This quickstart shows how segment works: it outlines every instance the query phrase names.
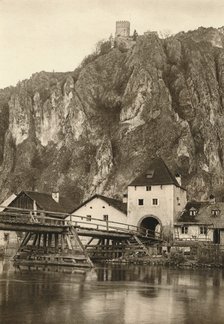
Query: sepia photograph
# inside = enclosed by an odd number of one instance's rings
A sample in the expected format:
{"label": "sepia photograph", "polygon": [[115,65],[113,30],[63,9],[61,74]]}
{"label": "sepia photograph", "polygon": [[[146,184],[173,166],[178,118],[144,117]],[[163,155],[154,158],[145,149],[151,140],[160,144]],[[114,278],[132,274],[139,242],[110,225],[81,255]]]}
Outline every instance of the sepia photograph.
{"label": "sepia photograph", "polygon": [[224,33],[224,1],[218,0],[0,0],[0,320],[0,324],[224,324]]}

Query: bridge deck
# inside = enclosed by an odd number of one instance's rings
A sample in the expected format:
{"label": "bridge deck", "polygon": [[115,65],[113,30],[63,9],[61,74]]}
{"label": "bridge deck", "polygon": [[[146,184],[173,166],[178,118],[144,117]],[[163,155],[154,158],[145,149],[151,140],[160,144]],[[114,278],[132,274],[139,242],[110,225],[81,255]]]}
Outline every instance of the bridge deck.
{"label": "bridge deck", "polygon": [[37,210],[37,211],[18,208],[10,207],[2,207],[6,209],[0,213],[0,230],[17,231],[39,233],[67,233],[72,225],[80,236],[102,237],[109,238],[128,238],[133,235],[136,235],[143,238],[155,241],[161,241],[160,233],[158,233],[132,225],[113,221],[105,221],[93,218],[90,223],[86,217],[77,215],[73,215],[58,213],[53,213],[49,211]]}

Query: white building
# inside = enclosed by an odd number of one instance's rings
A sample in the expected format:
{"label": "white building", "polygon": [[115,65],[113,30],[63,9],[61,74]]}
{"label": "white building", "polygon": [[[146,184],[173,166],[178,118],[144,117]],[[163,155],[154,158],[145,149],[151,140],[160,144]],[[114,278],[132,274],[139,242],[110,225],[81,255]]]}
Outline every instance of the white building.
{"label": "white building", "polygon": [[83,226],[94,228],[101,226],[102,230],[107,225],[107,221],[111,221],[128,224],[145,228],[153,232],[167,229],[171,232],[178,213],[183,210],[186,203],[186,190],[181,186],[180,177],[174,177],[162,159],[158,158],[153,160],[149,167],[148,171],[136,178],[128,187],[127,204],[118,200],[99,195],[96,195],[85,201],[77,208],[72,213],[72,221],[83,222]]}
{"label": "white building", "polygon": [[152,231],[160,231],[160,229],[171,231],[178,214],[183,209],[187,202],[186,191],[181,185],[180,176],[174,177],[164,162],[161,158],[156,158],[151,163],[148,170],[134,180],[128,187],[128,208],[127,223],[148,229]]}
{"label": "white building", "polygon": [[[123,202],[116,199],[109,198],[101,195],[95,195],[89,199],[85,201],[77,208],[72,212],[71,219],[74,223],[75,221],[82,222],[84,227],[89,227],[96,228],[97,226],[101,229],[105,229],[108,221],[123,223],[127,224],[127,204],[123,203]],[[117,226],[119,225],[114,225]]]}

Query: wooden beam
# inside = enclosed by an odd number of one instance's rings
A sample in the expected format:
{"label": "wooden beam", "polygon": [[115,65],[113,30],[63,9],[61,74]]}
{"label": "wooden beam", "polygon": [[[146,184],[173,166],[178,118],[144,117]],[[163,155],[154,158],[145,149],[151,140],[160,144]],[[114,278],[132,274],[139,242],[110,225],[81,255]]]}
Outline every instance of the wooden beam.
{"label": "wooden beam", "polygon": [[0,223],[0,230],[17,231],[24,232],[43,233],[61,233],[65,231],[65,228],[63,227],[56,227],[48,225],[32,224],[20,224],[14,223],[16,224],[10,223]]}
{"label": "wooden beam", "polygon": [[65,236],[67,243],[69,249],[72,250],[72,246],[70,238],[68,234],[65,234]]}
{"label": "wooden beam", "polygon": [[52,242],[52,233],[48,233],[48,247],[51,248]]}
{"label": "wooden beam", "polygon": [[76,232],[75,228],[71,226],[70,229],[71,233],[73,234],[75,239],[78,243],[83,252],[83,254],[84,254],[86,258],[88,263],[93,267],[94,267],[94,266],[90,258],[83,245],[79,237],[77,232]]}
{"label": "wooden beam", "polygon": [[92,237],[85,246],[85,248],[89,246],[94,239],[93,237]]}
{"label": "wooden beam", "polygon": [[35,235],[35,237],[33,241],[33,246],[35,246],[38,238],[38,234],[37,233],[33,234]]}
{"label": "wooden beam", "polygon": [[41,235],[43,234],[39,233],[36,235],[38,235],[38,239],[37,246],[40,247],[41,239]]}

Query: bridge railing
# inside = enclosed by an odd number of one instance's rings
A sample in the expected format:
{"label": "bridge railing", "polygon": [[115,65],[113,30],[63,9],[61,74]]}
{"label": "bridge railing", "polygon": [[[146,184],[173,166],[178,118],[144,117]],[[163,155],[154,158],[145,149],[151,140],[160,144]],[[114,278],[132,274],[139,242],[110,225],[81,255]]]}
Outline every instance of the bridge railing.
{"label": "bridge railing", "polygon": [[54,212],[42,210],[36,210],[13,207],[10,207],[0,206],[0,208],[4,208],[4,210],[0,212],[0,221],[16,223],[23,223],[28,224],[33,223],[49,225],[58,226],[66,226],[65,217],[69,216],[69,214]]}
{"label": "bridge railing", "polygon": [[153,237],[160,238],[162,233],[148,229],[147,229],[130,224],[124,223],[123,222],[111,221],[107,220],[107,221],[96,218],[91,218],[91,220],[88,220],[88,216],[73,215],[69,215],[69,219],[72,225],[74,226],[85,225],[86,228],[89,228],[99,230],[116,231],[123,232],[127,233],[140,234],[147,237]]}
{"label": "bridge railing", "polygon": [[96,230],[111,231],[127,233],[140,234],[146,237],[153,237],[160,238],[161,234],[158,232],[143,228],[130,224],[108,220],[104,220],[97,218],[91,218],[91,221],[88,216],[68,214],[68,213],[53,212],[44,210],[40,210],[26,209],[14,207],[10,207],[0,206],[0,208],[5,208],[0,214],[0,221],[15,223],[36,224],[48,226],[66,227],[71,226],[92,230]]}

